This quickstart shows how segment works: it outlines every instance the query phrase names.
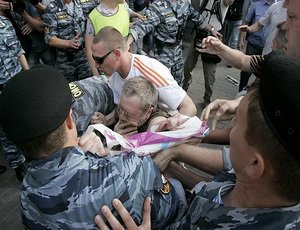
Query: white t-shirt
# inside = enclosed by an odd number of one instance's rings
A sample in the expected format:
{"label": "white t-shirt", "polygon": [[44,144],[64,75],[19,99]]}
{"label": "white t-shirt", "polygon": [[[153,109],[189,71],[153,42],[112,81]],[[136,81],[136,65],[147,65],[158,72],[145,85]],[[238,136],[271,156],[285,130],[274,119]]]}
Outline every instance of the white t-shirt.
{"label": "white t-shirt", "polygon": [[280,1],[271,5],[265,13],[260,19],[259,22],[265,27],[269,26],[268,27],[265,33],[266,35],[266,39],[264,47],[262,54],[264,55],[270,53],[272,50],[272,43],[277,31],[277,25],[285,21],[287,16],[287,9],[282,6],[284,1]]}
{"label": "white t-shirt", "polygon": [[155,59],[142,55],[132,54],[132,58],[131,67],[128,75],[124,80],[118,72],[113,73],[111,77],[108,78],[110,86],[113,91],[114,95],[114,103],[119,104],[122,88],[125,81],[129,79],[134,77],[141,76],[151,81],[158,91],[159,105],[165,105],[172,110],[176,110],[186,95],[186,93],[177,83],[174,79],[170,72],[168,68],[161,63]]}

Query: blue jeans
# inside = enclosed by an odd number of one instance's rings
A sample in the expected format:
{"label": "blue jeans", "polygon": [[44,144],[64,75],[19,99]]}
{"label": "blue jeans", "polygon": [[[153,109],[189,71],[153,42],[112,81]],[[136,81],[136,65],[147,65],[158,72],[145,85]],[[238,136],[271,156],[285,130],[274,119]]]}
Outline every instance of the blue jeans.
{"label": "blue jeans", "polygon": [[224,25],[224,44],[225,44],[234,49],[236,49],[238,41],[239,31],[240,33],[239,26],[243,25],[242,24],[242,20],[233,20],[235,21],[229,20],[225,20]]}

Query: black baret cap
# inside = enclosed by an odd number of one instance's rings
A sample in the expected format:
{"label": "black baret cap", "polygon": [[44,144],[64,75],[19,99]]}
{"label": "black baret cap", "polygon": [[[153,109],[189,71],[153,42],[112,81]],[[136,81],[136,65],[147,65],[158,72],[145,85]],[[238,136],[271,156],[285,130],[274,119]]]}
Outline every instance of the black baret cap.
{"label": "black baret cap", "polygon": [[21,143],[24,141],[47,134],[53,131],[63,124],[70,110],[72,102],[72,96],[67,81],[64,76],[51,66],[39,65],[29,70],[21,72],[16,75],[7,83],[2,92],[0,99],[1,104],[0,117],[3,130],[8,138],[15,143]]}
{"label": "black baret cap", "polygon": [[260,83],[260,87],[261,106],[266,122],[281,143],[289,152],[295,158],[300,161],[299,147],[300,139],[300,62],[297,60],[293,60],[288,58],[284,55],[277,53],[273,53],[265,58],[264,66],[262,72]]}

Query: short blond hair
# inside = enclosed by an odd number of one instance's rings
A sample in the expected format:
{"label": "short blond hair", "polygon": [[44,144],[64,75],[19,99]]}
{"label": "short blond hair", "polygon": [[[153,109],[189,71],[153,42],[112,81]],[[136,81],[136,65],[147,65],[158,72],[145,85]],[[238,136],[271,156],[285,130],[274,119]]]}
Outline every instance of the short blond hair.
{"label": "short blond hair", "polygon": [[155,109],[157,108],[158,98],[158,93],[156,89],[152,83],[148,80],[147,79],[140,76],[129,79],[125,82],[122,89],[122,95],[131,97],[132,96],[137,96],[141,98],[142,107],[141,109],[145,111],[152,107]]}
{"label": "short blond hair", "polygon": [[96,44],[100,42],[104,42],[105,43],[108,50],[112,50],[118,48],[122,50],[125,50],[126,48],[126,43],[124,38],[120,32],[116,29],[114,27],[108,26],[107,27],[103,27],[97,34],[94,38],[93,40],[93,44]]}

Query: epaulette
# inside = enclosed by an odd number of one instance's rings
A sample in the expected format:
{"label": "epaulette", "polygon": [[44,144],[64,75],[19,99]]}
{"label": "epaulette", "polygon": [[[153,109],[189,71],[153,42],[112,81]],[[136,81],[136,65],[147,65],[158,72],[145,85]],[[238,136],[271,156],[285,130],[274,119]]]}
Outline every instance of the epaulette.
{"label": "epaulette", "polygon": [[48,4],[49,9],[53,9],[55,6],[52,2]]}
{"label": "epaulette", "polygon": [[1,30],[3,28],[5,28],[6,24],[1,20],[0,21],[0,26]]}

